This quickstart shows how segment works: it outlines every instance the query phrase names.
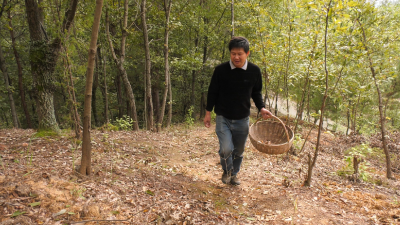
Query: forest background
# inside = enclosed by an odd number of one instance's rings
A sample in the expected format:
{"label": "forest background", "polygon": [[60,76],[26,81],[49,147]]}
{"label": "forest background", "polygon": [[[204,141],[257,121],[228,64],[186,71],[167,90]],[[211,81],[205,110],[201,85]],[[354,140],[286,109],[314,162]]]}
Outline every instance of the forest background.
{"label": "forest background", "polygon": [[[269,109],[277,114],[277,98],[296,102],[297,118],[313,121],[319,116],[325,88],[324,55],[325,3],[321,1],[151,1],[144,4],[130,0],[126,6],[123,1],[105,1],[104,5],[99,34],[92,95],[92,127],[100,127],[108,121],[114,124],[119,120],[133,118],[133,129],[154,129],[174,123],[184,122],[187,117],[203,118],[208,85],[214,66],[230,59],[227,44],[233,34],[247,37],[251,44],[251,54],[249,60],[259,65],[263,73],[265,86],[263,94]],[[0,118],[0,127],[40,128],[53,130],[73,128],[75,123],[79,123],[83,111],[87,50],[89,46],[95,1],[83,1],[71,8],[78,1],[38,1],[39,19],[34,21],[29,18],[30,5],[22,1],[3,1],[2,5],[1,30],[2,68],[4,80],[1,84],[0,108],[3,113]],[[358,133],[371,134],[379,131],[380,122],[378,96],[370,68],[370,59],[376,73],[376,81],[382,93],[382,102],[389,129],[397,129],[400,125],[398,93],[399,71],[399,4],[395,2],[377,3],[362,1],[333,1],[329,15],[327,50],[327,65],[331,87],[326,100],[325,117],[335,121],[334,131],[339,123]],[[49,70],[41,74],[35,64],[35,41],[30,32],[32,22],[37,22],[44,54],[53,55],[42,59],[38,65]],[[363,43],[363,30],[365,34],[368,51]]]}

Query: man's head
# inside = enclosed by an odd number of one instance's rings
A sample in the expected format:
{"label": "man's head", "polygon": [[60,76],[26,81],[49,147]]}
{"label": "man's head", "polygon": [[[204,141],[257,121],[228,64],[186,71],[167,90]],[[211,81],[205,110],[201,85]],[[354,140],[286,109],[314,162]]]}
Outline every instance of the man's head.
{"label": "man's head", "polygon": [[249,43],[247,39],[243,37],[238,36],[232,38],[229,43],[229,48],[231,60],[235,67],[239,68],[243,67],[250,52],[249,49]]}

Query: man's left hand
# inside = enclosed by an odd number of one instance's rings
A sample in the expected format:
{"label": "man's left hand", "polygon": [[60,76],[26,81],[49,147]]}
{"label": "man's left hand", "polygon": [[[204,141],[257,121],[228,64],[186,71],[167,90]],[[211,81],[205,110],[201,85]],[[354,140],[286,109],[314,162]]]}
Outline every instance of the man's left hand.
{"label": "man's left hand", "polygon": [[262,115],[263,119],[267,119],[272,117],[273,116],[272,113],[264,108],[263,107],[260,111],[261,115]]}

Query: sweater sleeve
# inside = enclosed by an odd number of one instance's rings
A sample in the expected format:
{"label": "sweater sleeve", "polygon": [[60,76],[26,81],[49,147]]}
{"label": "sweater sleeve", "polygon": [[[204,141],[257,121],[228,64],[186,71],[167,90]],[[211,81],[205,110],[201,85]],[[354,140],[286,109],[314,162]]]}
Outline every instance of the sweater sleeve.
{"label": "sweater sleeve", "polygon": [[263,101],[261,92],[262,90],[262,77],[261,72],[259,68],[256,69],[258,69],[257,80],[255,85],[253,88],[252,92],[252,96],[251,96],[255,104],[259,111],[264,107],[265,107],[265,105]]}
{"label": "sweater sleeve", "polygon": [[208,89],[207,102],[206,110],[208,111],[212,111],[217,101],[218,97],[219,85],[218,86],[217,67],[214,71],[210,84]]}

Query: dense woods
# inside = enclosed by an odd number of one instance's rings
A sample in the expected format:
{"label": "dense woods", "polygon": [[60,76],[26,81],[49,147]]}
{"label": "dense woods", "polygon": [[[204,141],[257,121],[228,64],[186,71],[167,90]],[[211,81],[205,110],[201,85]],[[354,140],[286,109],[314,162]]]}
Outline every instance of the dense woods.
{"label": "dense woods", "polygon": [[[100,127],[108,122],[113,123],[119,118],[133,118],[134,129],[159,130],[171,123],[183,122],[190,109],[193,117],[198,118],[204,115],[205,96],[214,65],[229,59],[227,44],[233,34],[247,36],[251,43],[250,60],[260,66],[263,72],[265,88],[264,93],[268,107],[276,113],[277,99],[283,99],[285,103],[296,102],[297,119],[304,119],[314,122],[318,117],[325,91],[324,46],[325,14],[328,1],[189,1],[115,1],[105,1],[100,25],[93,85],[92,127]],[[13,1],[3,0],[1,8],[1,68],[4,80],[1,84],[2,94],[0,106],[2,111],[0,122],[1,128],[14,127],[53,130],[74,128],[75,123],[80,124],[83,109],[86,60],[93,17],[94,1]],[[388,131],[400,127],[398,108],[399,39],[397,29],[399,21],[399,5],[393,2],[376,4],[366,1],[332,1],[328,17],[327,64],[330,86],[327,93],[325,117],[335,121],[334,130],[340,125],[348,127],[348,131],[368,134],[380,131],[380,126],[387,126]]]}

